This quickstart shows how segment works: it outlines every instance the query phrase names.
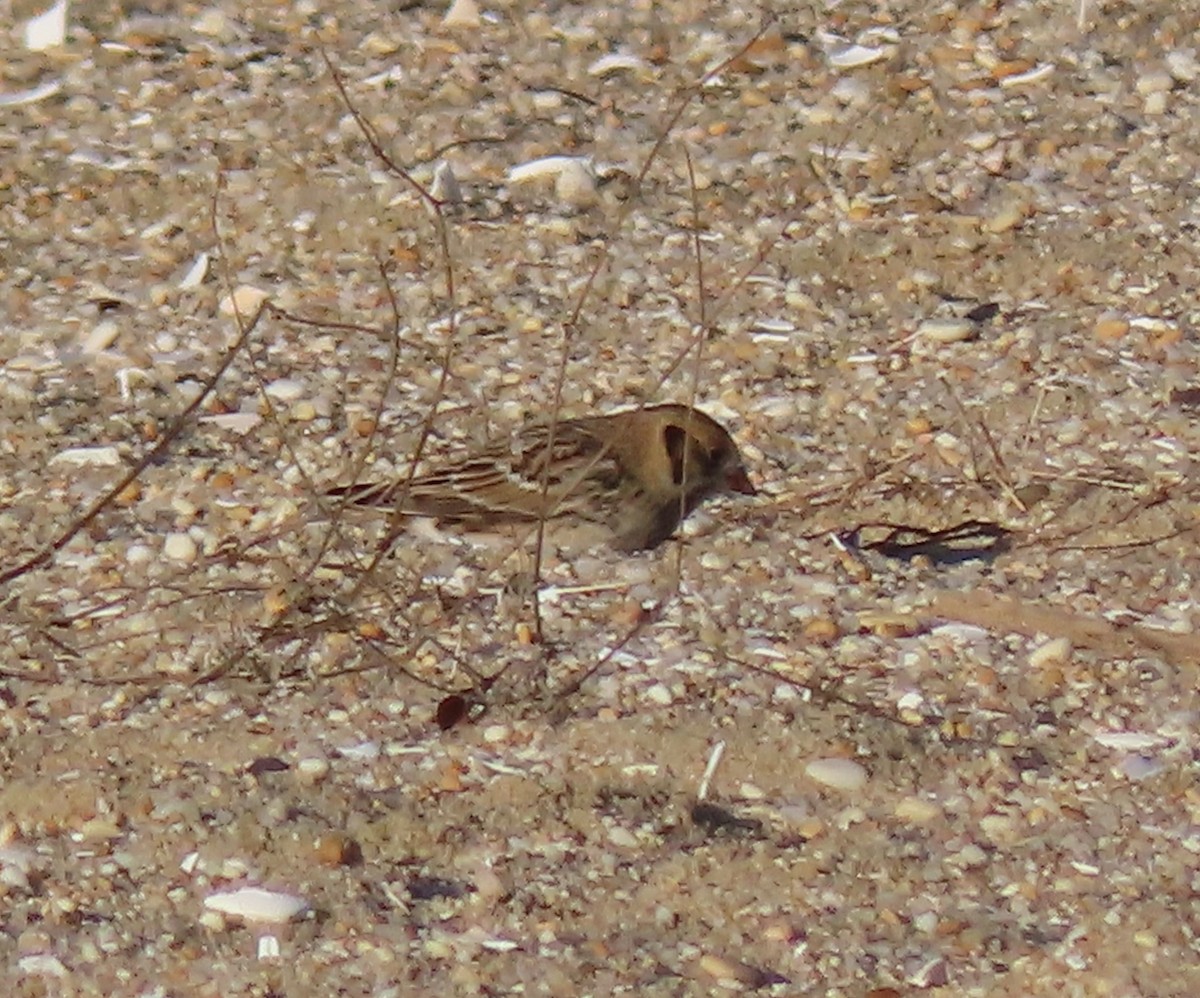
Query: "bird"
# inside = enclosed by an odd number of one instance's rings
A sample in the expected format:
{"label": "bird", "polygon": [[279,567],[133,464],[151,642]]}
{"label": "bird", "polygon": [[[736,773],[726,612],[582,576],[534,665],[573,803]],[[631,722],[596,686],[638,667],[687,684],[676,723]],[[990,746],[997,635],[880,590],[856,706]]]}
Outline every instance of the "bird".
{"label": "bird", "polygon": [[723,494],[756,495],[736,443],[722,425],[701,410],[686,405],[669,403],[557,421],[525,423],[508,441],[493,444],[419,474],[376,483],[364,482],[334,487],[325,493],[349,506],[390,508],[398,516],[428,517],[469,530],[490,530],[505,524],[563,521],[564,525],[600,527],[599,536],[618,552],[654,549],[670,537],[685,518],[706,499]]}

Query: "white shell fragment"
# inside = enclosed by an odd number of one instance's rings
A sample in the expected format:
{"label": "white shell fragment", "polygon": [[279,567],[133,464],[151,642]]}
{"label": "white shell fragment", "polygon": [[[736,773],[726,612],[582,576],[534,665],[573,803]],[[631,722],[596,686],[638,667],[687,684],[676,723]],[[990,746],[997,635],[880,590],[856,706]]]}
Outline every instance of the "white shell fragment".
{"label": "white shell fragment", "polygon": [[67,0],[60,0],[42,14],[26,22],[24,33],[25,47],[32,51],[41,51],[62,45],[65,40],[66,30],[66,16],[68,5]]}
{"label": "white shell fragment", "polygon": [[837,757],[812,760],[806,765],[805,772],[808,777],[821,784],[836,789],[848,791],[858,790],[865,786],[868,774],[864,767],[849,759]]}
{"label": "white shell fragment", "polygon": [[96,446],[88,447],[69,448],[55,454],[50,460],[50,465],[61,464],[71,464],[79,466],[98,467],[114,467],[121,464],[120,454],[115,446]]}
{"label": "white shell fragment", "polygon": [[80,344],[84,353],[91,354],[99,353],[109,348],[116,340],[121,329],[116,322],[110,319],[106,319],[96,324]]}
{"label": "white shell fragment", "polygon": [[252,319],[259,309],[270,297],[268,292],[250,285],[242,285],[221,300],[218,306],[219,314],[229,317],[239,314],[246,320]]}
{"label": "white shell fragment", "polygon": [[974,323],[966,319],[950,318],[933,318],[922,321],[915,330],[917,335],[932,342],[941,343],[948,343],[959,342],[969,339],[975,333],[976,327]]}
{"label": "white shell fragment", "polygon": [[183,290],[190,290],[201,285],[208,273],[210,264],[210,255],[206,252],[201,252],[195,259],[192,265],[178,283],[178,289]]}
{"label": "white shell fragment", "polygon": [[1194,49],[1174,50],[1168,53],[1165,58],[1166,68],[1173,78],[1181,83],[1193,83],[1200,75],[1200,64]]}
{"label": "white shell fragment", "polygon": [[267,396],[278,401],[285,402],[295,401],[303,397],[305,390],[304,384],[296,379],[281,378],[273,381],[265,386],[265,392]]}
{"label": "white shell fragment", "polygon": [[511,168],[506,179],[512,184],[520,184],[545,179],[556,180],[564,170],[575,168],[579,164],[588,165],[588,160],[576,157],[557,155],[537,159]]}
{"label": "white shell fragment", "polygon": [[868,150],[863,150],[848,144],[837,146],[814,143],[809,145],[808,150],[810,154],[827,162],[866,163],[873,163],[877,158],[877,154]]}
{"label": "white shell fragment", "polygon": [[555,186],[555,194],[562,203],[577,208],[586,208],[596,201],[596,182],[593,172],[582,162],[576,161],[566,166],[559,174]]}
{"label": "white shell fragment", "polygon": [[236,890],[210,895],[203,900],[204,907],[209,910],[242,918],[249,922],[265,924],[283,924],[309,908],[308,902],[301,897],[257,887],[245,887]]}
{"label": "white shell fragment", "polygon": [[588,68],[587,72],[592,76],[603,77],[626,71],[642,74],[650,71],[649,64],[637,56],[626,53],[612,53],[596,59]]}
{"label": "white shell fragment", "polygon": [[228,431],[242,435],[248,433],[259,426],[264,419],[260,414],[252,412],[236,412],[232,413],[214,414],[201,417],[201,422],[211,424]]}
{"label": "white shell fragment", "polygon": [[442,23],[445,28],[475,28],[480,26],[481,22],[480,12],[475,0],[454,0],[444,16]]}
{"label": "white shell fragment", "polygon": [[433,179],[429,192],[435,200],[445,203],[460,203],[463,199],[462,191],[457,178],[450,164],[442,160],[435,169]]}
{"label": "white shell fragment", "polygon": [[68,977],[68,971],[65,965],[55,956],[51,954],[31,954],[20,958],[17,962],[18,969],[24,974],[63,978]]}
{"label": "white shell fragment", "polygon": [[1053,665],[1062,665],[1071,658],[1072,648],[1070,640],[1065,637],[1056,637],[1041,644],[1030,653],[1029,664],[1035,668],[1043,668]]}
{"label": "white shell fragment", "polygon": [[541,180],[554,180],[556,197],[567,206],[580,209],[590,206],[596,200],[596,177],[594,165],[590,159],[566,156],[551,156],[531,161],[514,167],[509,171],[508,180],[511,184],[531,183]]}
{"label": "white shell fragment", "polygon": [[1039,82],[1047,78],[1054,73],[1056,67],[1052,64],[1040,64],[1025,72],[1001,78],[999,82],[1001,88],[1008,89]]}
{"label": "white shell fragment", "polygon": [[26,90],[0,94],[0,107],[12,107],[35,103],[57,94],[62,88],[62,80],[53,80]]}
{"label": "white shell fragment", "polygon": [[1169,742],[1167,738],[1147,732],[1129,731],[1106,731],[1093,734],[1093,740],[1103,747],[1129,752],[1142,752],[1153,749],[1161,748]]}
{"label": "white shell fragment", "polygon": [[887,49],[854,44],[831,52],[828,57],[828,62],[832,67],[840,69],[856,68],[874,63],[886,58],[888,53]]}
{"label": "white shell fragment", "polygon": [[195,541],[187,532],[176,532],[168,535],[164,542],[163,549],[164,556],[170,560],[185,563],[190,563],[194,561],[197,555],[197,546]]}
{"label": "white shell fragment", "polygon": [[33,871],[36,855],[32,850],[18,845],[0,846],[0,884],[7,887],[24,889],[29,886],[29,874]]}

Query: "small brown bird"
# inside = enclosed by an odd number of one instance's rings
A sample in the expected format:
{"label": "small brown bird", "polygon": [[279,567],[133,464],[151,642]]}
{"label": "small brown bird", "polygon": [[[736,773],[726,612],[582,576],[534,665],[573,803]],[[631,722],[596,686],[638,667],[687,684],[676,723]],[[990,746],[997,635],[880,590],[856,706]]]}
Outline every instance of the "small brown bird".
{"label": "small brown bird", "polygon": [[508,444],[496,444],[424,474],[385,483],[362,483],[336,487],[327,493],[352,505],[391,507],[406,515],[431,517],[477,531],[514,523],[534,523],[543,517],[571,524],[600,526],[609,545],[623,552],[657,547],[705,498],[724,493],[755,494],[735,442],[721,425],[703,412],[678,404],[666,404],[604,415],[559,421],[552,430],[549,424],[530,424],[519,430]]}

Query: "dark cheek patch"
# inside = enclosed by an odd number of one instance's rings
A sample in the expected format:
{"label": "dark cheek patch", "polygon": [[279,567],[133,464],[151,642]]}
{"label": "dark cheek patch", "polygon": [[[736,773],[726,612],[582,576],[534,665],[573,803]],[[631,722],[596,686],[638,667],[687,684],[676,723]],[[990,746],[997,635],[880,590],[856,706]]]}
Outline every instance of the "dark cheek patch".
{"label": "dark cheek patch", "polygon": [[677,426],[669,425],[664,430],[664,442],[671,465],[672,478],[675,485],[682,485],[684,478],[684,466],[685,452],[687,448],[687,434],[683,429]]}

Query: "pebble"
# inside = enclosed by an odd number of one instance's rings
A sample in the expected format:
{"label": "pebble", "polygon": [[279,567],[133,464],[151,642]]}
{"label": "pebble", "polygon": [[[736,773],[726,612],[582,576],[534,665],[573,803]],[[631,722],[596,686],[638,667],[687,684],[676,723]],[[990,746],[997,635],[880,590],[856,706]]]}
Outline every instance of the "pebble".
{"label": "pebble", "polygon": [[82,341],[81,348],[85,353],[94,354],[105,350],[113,344],[119,335],[120,329],[117,323],[111,318],[98,323]]}
{"label": "pebble", "polygon": [[637,838],[626,828],[620,826],[616,826],[609,830],[608,838],[611,843],[619,847],[628,848],[635,848],[639,844]]}
{"label": "pebble", "polygon": [[265,291],[249,285],[241,285],[230,294],[222,298],[218,306],[219,315],[230,317],[240,314],[247,321],[253,318],[259,309],[271,296]]}
{"label": "pebble", "polygon": [[918,336],[936,343],[950,343],[964,341],[971,338],[976,332],[976,325],[968,319],[948,318],[931,318],[921,322],[915,331]]}
{"label": "pebble", "polygon": [[1028,216],[1029,212],[1029,205],[1022,199],[1018,198],[1011,200],[983,221],[982,227],[984,231],[994,234],[1001,234],[1009,231],[1021,225]]}
{"label": "pebble", "polygon": [[281,892],[267,890],[259,887],[246,887],[235,890],[208,895],[202,904],[209,911],[240,917],[249,922],[264,924],[279,924],[287,922],[309,908],[308,902],[298,896]]}
{"label": "pebble", "polygon": [[657,683],[647,689],[645,696],[650,702],[662,705],[668,705],[673,702],[674,698],[670,689],[665,684]]}
{"label": "pebble", "polygon": [[327,759],[319,757],[305,757],[297,763],[296,771],[299,778],[306,783],[316,783],[328,776],[331,766]]}
{"label": "pebble", "polygon": [[1132,754],[1124,757],[1117,768],[1120,773],[1130,780],[1139,781],[1157,776],[1163,769],[1162,763],[1153,757],[1140,754]]}
{"label": "pebble", "polygon": [[333,868],[354,865],[362,861],[362,850],[356,840],[340,832],[331,832],[318,837],[313,847],[313,857],[320,865]]}
{"label": "pebble", "polygon": [[254,412],[235,412],[210,415],[202,417],[201,422],[210,423],[228,431],[242,435],[246,434],[258,426],[263,420],[263,416]]}
{"label": "pebble", "polygon": [[1128,332],[1130,328],[1130,322],[1124,316],[1114,313],[1105,313],[1097,321],[1093,329],[1093,336],[1102,342],[1115,342],[1123,338]]}
{"label": "pebble", "polygon": [[558,155],[544,157],[526,162],[510,168],[507,178],[509,184],[521,184],[546,179],[557,179],[558,175],[570,164],[579,161],[574,157]]}
{"label": "pebble", "polygon": [[429,193],[438,202],[456,204],[463,202],[463,196],[460,184],[449,162],[441,161],[435,169]]}
{"label": "pebble", "polygon": [[900,820],[914,824],[924,824],[934,820],[942,813],[942,808],[932,801],[917,797],[909,797],[904,798],[896,803],[893,812],[894,816]]}
{"label": "pebble", "polygon": [[200,286],[203,282],[208,273],[210,265],[210,255],[206,252],[201,252],[196,258],[192,265],[178,283],[178,290],[190,290]]}
{"label": "pebble", "polygon": [[42,51],[60,46],[64,43],[66,31],[67,0],[57,0],[59,1],[39,15],[30,19],[24,24],[24,46],[31,51]]}
{"label": "pebble", "polygon": [[1174,81],[1170,73],[1165,70],[1155,70],[1140,75],[1135,84],[1135,91],[1142,96],[1168,92],[1174,87]]}
{"label": "pebble", "polygon": [[650,65],[640,58],[634,55],[626,53],[612,53],[599,58],[589,65],[587,71],[591,76],[604,77],[621,72],[630,72],[640,75],[650,76],[652,73]]}
{"label": "pebble", "polygon": [[974,132],[967,136],[963,141],[966,146],[976,152],[982,152],[987,150],[994,146],[998,140],[998,136],[992,132]]}
{"label": "pebble", "polygon": [[555,185],[556,196],[564,205],[577,209],[584,209],[594,204],[597,199],[596,181],[592,171],[581,161],[574,160],[564,166],[558,175]]}
{"label": "pebble", "polygon": [[1194,48],[1184,50],[1173,50],[1166,55],[1165,60],[1167,70],[1175,80],[1185,84],[1195,82],[1200,75],[1200,66]]}
{"label": "pebble", "polygon": [[176,532],[168,535],[164,541],[163,552],[165,557],[171,560],[186,563],[194,562],[198,551],[196,542],[188,532]]}
{"label": "pebble", "polygon": [[265,391],[268,396],[279,401],[288,402],[295,401],[304,395],[304,385],[297,380],[284,378],[273,381],[266,385]]}
{"label": "pebble", "polygon": [[481,24],[481,18],[479,9],[475,0],[453,0],[442,21],[443,26],[449,28],[478,28]]}
{"label": "pebble", "polygon": [[373,741],[365,741],[360,743],[336,747],[336,751],[343,757],[354,761],[369,762],[378,758],[380,754],[380,747],[378,743]]}
{"label": "pebble", "polygon": [[872,64],[886,58],[888,50],[884,48],[853,44],[832,51],[828,57],[829,64],[836,69],[852,69]]}
{"label": "pebble", "polygon": [[191,26],[193,30],[199,34],[225,41],[229,41],[232,36],[232,26],[228,15],[214,7],[204,12],[194,19]]}
{"label": "pebble", "polygon": [[1064,637],[1059,637],[1047,641],[1040,645],[1031,652],[1028,659],[1030,667],[1041,668],[1052,665],[1062,665],[1068,661],[1072,652],[1072,646],[1070,640]]}
{"label": "pebble", "polygon": [[67,448],[54,455],[50,460],[50,465],[63,464],[71,464],[79,466],[96,467],[114,467],[121,464],[120,455],[116,447],[109,446]]}
{"label": "pebble", "polygon": [[839,757],[812,760],[806,765],[805,772],[808,777],[825,786],[845,791],[854,791],[862,789],[865,785],[868,777],[866,769],[854,761]]}
{"label": "pebble", "polygon": [[1162,736],[1146,732],[1132,731],[1105,731],[1095,733],[1092,737],[1095,742],[1102,746],[1128,752],[1143,752],[1148,750],[1161,748],[1167,743],[1167,739]]}
{"label": "pebble", "polygon": [[1001,87],[1007,89],[1037,83],[1049,78],[1056,70],[1053,64],[1043,64],[1034,67],[1024,72],[1013,73],[1012,75],[1003,76],[998,80]]}

